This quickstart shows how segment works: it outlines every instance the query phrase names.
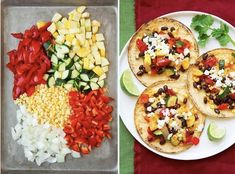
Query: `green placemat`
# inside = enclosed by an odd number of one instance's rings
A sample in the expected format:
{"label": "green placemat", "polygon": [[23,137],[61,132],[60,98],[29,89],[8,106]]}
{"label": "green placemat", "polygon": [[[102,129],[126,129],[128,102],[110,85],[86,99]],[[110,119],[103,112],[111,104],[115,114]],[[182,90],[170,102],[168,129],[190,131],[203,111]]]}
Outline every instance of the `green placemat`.
{"label": "green placemat", "polygon": [[[120,137],[120,174],[132,174],[134,170],[134,140],[132,136],[128,131],[123,123],[121,119],[120,120],[120,133],[119,131]],[[120,46],[119,44],[120,51],[121,53],[122,49],[131,36],[135,31],[134,10],[134,0],[120,0]]]}

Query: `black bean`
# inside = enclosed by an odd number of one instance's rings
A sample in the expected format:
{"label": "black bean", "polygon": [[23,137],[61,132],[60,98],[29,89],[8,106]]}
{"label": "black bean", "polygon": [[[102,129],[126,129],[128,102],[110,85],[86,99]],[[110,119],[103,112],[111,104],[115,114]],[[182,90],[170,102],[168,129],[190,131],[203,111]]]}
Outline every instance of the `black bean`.
{"label": "black bean", "polygon": [[174,49],[170,49],[169,51],[169,55],[170,54],[174,55],[175,54],[175,50]]}
{"label": "black bean", "polygon": [[207,103],[207,96],[206,98],[205,96],[203,100],[206,105]]}
{"label": "black bean", "polygon": [[171,75],[170,78],[177,79],[175,80],[179,79],[180,75],[181,74],[173,74],[175,75]]}
{"label": "black bean", "polygon": [[160,103],[162,102],[158,102],[157,105],[158,108],[160,108],[162,104]]}
{"label": "black bean", "polygon": [[138,73],[137,71],[137,76],[142,76],[144,73],[141,69]]}
{"label": "black bean", "polygon": [[197,67],[200,63],[200,61],[197,61],[195,64]]}
{"label": "black bean", "polygon": [[235,107],[233,105],[229,105],[229,109],[234,109]]}
{"label": "black bean", "polygon": [[181,72],[185,72],[186,71],[181,64],[180,70]]}
{"label": "black bean", "polygon": [[190,53],[189,52],[186,56],[185,54],[185,57],[190,57]]}
{"label": "black bean", "polygon": [[211,67],[207,67],[206,70],[210,71],[211,69]]}
{"label": "black bean", "polygon": [[203,70],[202,71],[204,70],[202,65],[200,65],[198,66],[199,70]]}
{"label": "black bean", "polygon": [[223,84],[225,82],[226,78],[224,76],[221,81]]}
{"label": "black bean", "polygon": [[208,54],[206,53],[205,52],[202,56],[203,60],[206,60],[208,58]]}
{"label": "black bean", "polygon": [[194,114],[196,120],[200,119],[199,118],[198,114]]}
{"label": "black bean", "polygon": [[214,109],[214,112],[218,114],[220,114],[220,110],[218,109]]}
{"label": "black bean", "polygon": [[144,57],[144,52],[140,52],[139,55],[139,57]]}
{"label": "black bean", "polygon": [[152,105],[151,104],[150,102],[146,102],[148,103],[144,103],[144,105],[146,108]]}
{"label": "black bean", "polygon": [[170,32],[168,32],[169,37],[174,38],[174,35]]}
{"label": "black bean", "polygon": [[165,31],[163,30],[168,30],[168,27],[164,26],[165,27],[161,27],[161,31],[162,30]]}
{"label": "black bean", "polygon": [[160,136],[160,144],[162,145],[166,143],[166,141],[164,137],[165,136]]}
{"label": "black bean", "polygon": [[210,101],[211,100],[215,99],[214,98],[214,97],[211,93],[209,96]]}
{"label": "black bean", "polygon": [[188,100],[187,98],[184,98],[183,101],[184,104],[186,104]]}
{"label": "black bean", "polygon": [[171,27],[170,30],[172,32],[176,29],[173,27]]}
{"label": "black bean", "polygon": [[211,91],[208,87],[205,91],[207,92],[205,93],[209,93]]}
{"label": "black bean", "polygon": [[195,82],[193,82],[193,87],[196,88],[197,88],[198,84]]}
{"label": "black bean", "polygon": [[207,84],[203,84],[202,87],[202,89],[207,90],[208,89],[208,85]]}
{"label": "black bean", "polygon": [[179,104],[175,104],[177,105],[173,106],[173,109],[177,109],[181,107],[181,105]]}
{"label": "black bean", "polygon": [[139,68],[139,70],[144,70],[146,68],[142,65],[140,65]]}
{"label": "black bean", "polygon": [[159,96],[160,95],[164,92],[163,88],[159,88],[158,91]]}
{"label": "black bean", "polygon": [[183,118],[181,119],[182,123],[182,126],[183,128],[187,126],[187,123],[185,119]]}
{"label": "black bean", "polygon": [[157,93],[156,93],[152,96],[157,97],[160,95]]}
{"label": "black bean", "polygon": [[168,88],[167,84],[166,86],[165,84],[163,87],[164,92],[167,92]]}

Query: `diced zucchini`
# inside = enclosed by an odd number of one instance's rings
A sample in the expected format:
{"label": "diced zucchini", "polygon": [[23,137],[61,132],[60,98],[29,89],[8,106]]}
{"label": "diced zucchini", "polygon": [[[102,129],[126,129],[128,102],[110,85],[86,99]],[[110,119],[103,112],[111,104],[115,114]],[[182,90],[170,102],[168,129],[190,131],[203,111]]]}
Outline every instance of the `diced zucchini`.
{"label": "diced zucchini", "polygon": [[64,83],[64,88],[68,90],[71,90],[69,89],[73,88],[73,84],[67,84],[69,83],[65,84]]}
{"label": "diced zucchini", "polygon": [[67,46],[63,45],[56,44],[55,47],[56,51],[61,54],[65,54],[69,53],[69,48]]}
{"label": "diced zucchini", "polygon": [[53,69],[49,69],[51,70],[47,71],[48,74],[51,74],[55,72]]}
{"label": "diced zucchini", "polygon": [[75,81],[74,80],[70,80],[66,83],[69,84],[74,84]]}
{"label": "diced zucchini", "polygon": [[76,70],[73,70],[71,74],[71,78],[73,79],[78,78],[80,73]]}
{"label": "diced zucchini", "polygon": [[90,82],[90,86],[92,90],[96,90],[99,89],[99,85],[96,85],[98,84],[94,82]]}
{"label": "diced zucchini", "polygon": [[104,87],[104,80],[100,80],[102,81],[98,81],[98,84],[101,88]]}
{"label": "diced zucchini", "polygon": [[108,59],[104,58],[101,58],[101,66],[103,67],[109,65],[109,63]]}
{"label": "diced zucchini", "polygon": [[62,72],[62,76],[61,77],[62,79],[66,79],[70,77],[70,71],[68,70],[66,70]]}
{"label": "diced zucchini", "polygon": [[95,83],[100,79],[96,77],[97,78],[93,78],[89,80],[92,82],[96,82]]}
{"label": "diced zucchini", "polygon": [[44,43],[43,46],[45,49],[45,50],[49,50],[51,46],[51,42],[49,41],[48,41]]}
{"label": "diced zucchini", "polygon": [[66,82],[65,80],[61,79],[56,79],[55,85],[56,84],[58,86],[60,86]]}
{"label": "diced zucchini", "polygon": [[52,68],[55,72],[58,68],[58,66],[54,64],[52,64]]}
{"label": "diced zucchini", "polygon": [[52,54],[51,61],[53,64],[58,65],[58,59],[56,55],[54,54]]}
{"label": "diced zucchini", "polygon": [[166,103],[167,107],[171,107],[175,106],[176,102],[177,104],[177,98],[178,100],[177,96],[170,96],[167,101],[167,105]]}
{"label": "diced zucchini", "polygon": [[79,89],[80,88],[87,86],[87,83],[85,82],[80,81],[78,85]]}
{"label": "diced zucchini", "polygon": [[55,85],[55,80],[53,76],[52,76],[48,78],[48,82],[47,83],[48,87],[51,87]]}
{"label": "diced zucchini", "polygon": [[80,78],[84,81],[89,81],[89,78],[87,74],[80,74]]}
{"label": "diced zucchini", "polygon": [[74,62],[77,62],[80,58],[78,56],[74,56],[73,60],[74,58]]}
{"label": "diced zucchini", "polygon": [[55,71],[54,76],[55,80],[62,77],[62,76],[61,72],[57,71]]}
{"label": "diced zucchini", "polygon": [[85,86],[83,90],[89,90],[90,88],[90,86],[88,85],[86,86]]}
{"label": "diced zucchini", "polygon": [[62,64],[59,64],[58,70],[61,71],[65,71],[66,69],[66,64],[64,63],[60,63]]}
{"label": "diced zucchini", "polygon": [[74,63],[76,69],[79,71],[82,69],[82,66],[77,62]]}
{"label": "diced zucchini", "polygon": [[157,136],[163,135],[163,132],[160,130],[156,130],[152,133]]}
{"label": "diced zucchini", "polygon": [[49,77],[49,75],[48,74],[44,74],[43,79],[47,81]]}
{"label": "diced zucchini", "polygon": [[74,64],[73,59],[70,59],[70,58],[66,60],[65,59],[66,69],[70,69],[73,65]]}

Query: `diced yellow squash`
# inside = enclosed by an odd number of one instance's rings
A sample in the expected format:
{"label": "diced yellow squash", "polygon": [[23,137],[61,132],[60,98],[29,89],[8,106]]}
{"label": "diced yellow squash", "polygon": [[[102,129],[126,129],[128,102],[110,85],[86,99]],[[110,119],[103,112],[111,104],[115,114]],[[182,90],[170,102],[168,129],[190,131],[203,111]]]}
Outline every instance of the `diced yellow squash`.
{"label": "diced yellow squash", "polygon": [[182,62],[182,66],[184,70],[187,70],[188,69],[190,64],[189,59],[190,58],[185,58]]}
{"label": "diced yellow squash", "polygon": [[98,47],[96,45],[92,45],[91,47],[92,53],[94,51],[98,51]]}
{"label": "diced yellow squash", "polygon": [[52,19],[52,22],[58,22],[62,17],[62,15],[58,13],[55,13]]}
{"label": "diced yellow squash", "polygon": [[157,124],[158,116],[155,114],[154,116],[150,117],[149,122],[149,127],[151,131],[153,131],[157,129]]}
{"label": "diced yellow squash", "polygon": [[73,38],[72,43],[73,46],[79,46],[79,43],[77,38]]}
{"label": "diced yellow squash", "polygon": [[65,40],[72,43],[73,40],[75,36],[73,34],[69,34],[65,36]]}
{"label": "diced yellow squash", "polygon": [[87,6],[80,6],[77,8],[77,12],[82,13],[85,11],[86,7]]}
{"label": "diced yellow squash", "polygon": [[65,40],[65,36],[63,35],[59,35],[57,36],[55,41],[60,44],[63,44]]}
{"label": "diced yellow squash", "polygon": [[105,40],[103,34],[102,33],[98,33],[97,35],[96,33],[96,41],[100,42],[98,41],[104,41]]}
{"label": "diced yellow squash", "polygon": [[89,68],[92,69],[95,67],[94,62],[93,64],[90,60],[90,63]]}
{"label": "diced yellow squash", "polygon": [[95,68],[93,68],[93,72],[94,72],[99,76],[103,75],[104,73],[104,72],[100,66],[95,66]]}
{"label": "diced yellow squash", "polygon": [[75,52],[70,51],[69,53],[69,57],[72,58],[75,56]]}
{"label": "diced yellow squash", "polygon": [[81,14],[79,13],[74,13],[72,16],[72,20],[79,22],[79,21],[81,18]]}
{"label": "diced yellow squash", "polygon": [[58,32],[55,32],[52,34],[55,39],[59,34],[58,33]]}
{"label": "diced yellow squash", "polygon": [[101,59],[100,55],[98,51],[93,51],[92,54],[95,59],[95,63],[96,65],[100,65],[101,63]]}
{"label": "diced yellow squash", "polygon": [[36,24],[38,29],[46,25],[46,22],[42,21],[38,21],[37,24]]}
{"label": "diced yellow squash", "polygon": [[69,31],[70,34],[76,34],[80,32],[80,29],[78,28],[70,28]]}
{"label": "diced yellow squash", "polygon": [[64,26],[66,29],[70,29],[71,28],[71,24],[69,20],[68,20],[64,23]]}
{"label": "diced yellow squash", "polygon": [[60,35],[64,35],[69,34],[69,30],[67,29],[59,29],[58,32]]}
{"label": "diced yellow squash", "polygon": [[100,54],[103,58],[104,57],[106,56],[105,49],[100,49]]}
{"label": "diced yellow squash", "polygon": [[77,55],[80,49],[80,46],[74,46],[72,47],[73,53],[74,51]]}
{"label": "diced yellow squash", "polygon": [[110,65],[109,64],[109,62],[107,58],[103,57],[101,59],[101,65],[102,67]]}
{"label": "diced yellow squash", "polygon": [[161,50],[156,50],[158,51],[155,51],[156,56],[165,56],[167,54]]}
{"label": "diced yellow squash", "polygon": [[102,68],[104,72],[108,72],[109,68],[108,66],[106,66],[102,67]]}
{"label": "diced yellow squash", "polygon": [[201,70],[194,68],[193,71],[193,75],[198,76],[204,75],[203,74],[203,72]]}
{"label": "diced yellow squash", "polygon": [[103,50],[101,49],[105,50],[105,47],[104,42],[96,42],[96,47],[97,45],[98,49]]}
{"label": "diced yellow squash", "polygon": [[53,34],[56,30],[56,26],[54,22],[52,23],[51,24],[47,29],[49,32]]}
{"label": "diced yellow squash", "polygon": [[99,21],[95,20],[92,21],[92,26],[95,26],[100,27],[101,25]]}
{"label": "diced yellow squash", "polygon": [[82,18],[89,18],[90,16],[91,15],[87,12],[83,12],[85,13],[82,13]]}
{"label": "diced yellow squash", "polygon": [[85,34],[76,34],[76,38],[77,38],[81,46],[84,45],[85,41]]}
{"label": "diced yellow squash", "polygon": [[83,26],[85,26],[85,19],[83,17],[80,21],[80,25]]}
{"label": "diced yellow squash", "polygon": [[98,32],[99,28],[98,26],[92,26],[92,33],[95,34]]}
{"label": "diced yellow squash", "polygon": [[92,33],[90,32],[86,32],[86,39],[91,39],[92,35]]}
{"label": "diced yellow squash", "polygon": [[68,22],[68,19],[65,17],[63,17],[61,21],[64,25]]}
{"label": "diced yellow squash", "polygon": [[65,41],[64,44],[70,47],[71,46],[71,42],[67,41]]}
{"label": "diced yellow squash", "polygon": [[89,70],[90,70],[90,62],[88,57],[85,57],[83,60],[83,68]]}
{"label": "diced yellow squash", "polygon": [[85,40],[84,46],[83,47],[90,49],[90,45],[88,40]]}
{"label": "diced yellow squash", "polygon": [[91,20],[90,19],[86,19],[85,22],[85,30],[87,31],[91,31]]}
{"label": "diced yellow squash", "polygon": [[80,27],[80,33],[85,35],[86,31],[84,26]]}
{"label": "diced yellow squash", "polygon": [[192,127],[194,125],[195,121],[195,116],[194,115],[190,115],[186,121],[187,125],[187,127]]}
{"label": "diced yellow squash", "polygon": [[79,26],[79,22],[73,21],[72,20],[68,22],[70,22],[70,25],[71,29],[76,28],[80,27]]}
{"label": "diced yellow squash", "polygon": [[151,64],[151,58],[149,54],[145,54],[144,60],[144,64],[145,64],[150,66]]}
{"label": "diced yellow squash", "polygon": [[90,52],[90,50],[86,48],[80,48],[77,53],[79,57],[86,57]]}
{"label": "diced yellow squash", "polygon": [[99,77],[99,81],[104,80],[106,78],[106,74],[104,73]]}
{"label": "diced yellow squash", "polygon": [[93,43],[92,39],[89,39],[88,41],[91,47],[93,44]]}
{"label": "diced yellow squash", "polygon": [[65,28],[64,24],[60,21],[56,22],[58,23],[55,23],[57,30],[60,29],[64,29]]}

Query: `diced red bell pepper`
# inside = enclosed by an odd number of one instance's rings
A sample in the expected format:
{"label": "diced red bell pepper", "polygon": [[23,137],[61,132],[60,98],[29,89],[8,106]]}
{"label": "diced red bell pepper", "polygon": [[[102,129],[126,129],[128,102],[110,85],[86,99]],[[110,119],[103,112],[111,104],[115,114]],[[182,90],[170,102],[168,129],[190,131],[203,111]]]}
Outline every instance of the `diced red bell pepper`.
{"label": "diced red bell pepper", "polygon": [[137,42],[136,43],[138,48],[140,52],[143,52],[147,50],[148,48],[147,44],[142,41],[141,39],[137,39]]}
{"label": "diced red bell pepper", "polygon": [[192,144],[195,145],[199,144],[199,140],[200,141],[198,137],[192,137],[191,140]]}
{"label": "diced red bell pepper", "polygon": [[51,33],[49,31],[45,31],[41,33],[41,39],[42,43],[44,43],[50,40],[51,36]]}
{"label": "diced red bell pepper", "polygon": [[163,57],[157,57],[157,59],[156,57],[154,61],[156,64],[156,66],[160,68],[165,67],[171,63],[171,60]]}
{"label": "diced red bell pepper", "polygon": [[23,39],[23,34],[21,33],[11,33],[12,36],[18,39]]}
{"label": "diced red bell pepper", "polygon": [[219,107],[217,109],[221,110],[225,110],[228,109],[229,105],[228,103],[223,103],[217,106]]}
{"label": "diced red bell pepper", "polygon": [[139,99],[140,103],[143,104],[148,102],[149,96],[148,94],[142,94]]}
{"label": "diced red bell pepper", "polygon": [[169,88],[167,90],[167,94],[171,96],[175,96],[176,94],[174,90]]}
{"label": "diced red bell pepper", "polygon": [[214,57],[210,57],[203,61],[203,63],[206,68],[210,68],[214,66],[215,64],[216,66],[217,61],[216,57],[212,56]]}

